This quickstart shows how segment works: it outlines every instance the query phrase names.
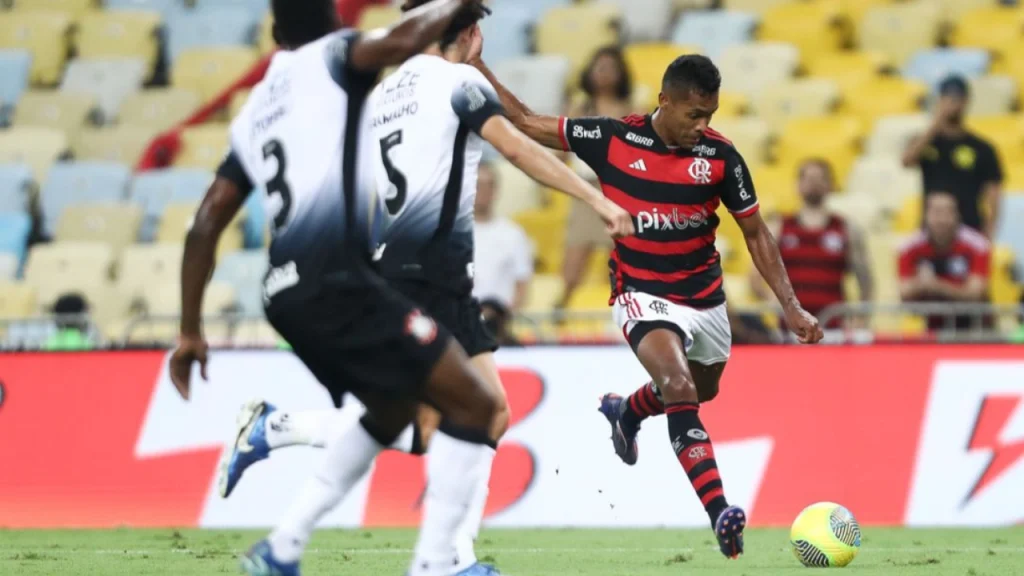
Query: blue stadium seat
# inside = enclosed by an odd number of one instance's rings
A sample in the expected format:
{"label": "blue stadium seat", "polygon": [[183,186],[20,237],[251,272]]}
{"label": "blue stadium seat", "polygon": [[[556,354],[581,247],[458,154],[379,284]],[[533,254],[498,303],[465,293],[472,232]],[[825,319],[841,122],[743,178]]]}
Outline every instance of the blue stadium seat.
{"label": "blue stadium seat", "polygon": [[168,53],[171,62],[175,61],[179,55],[186,50],[194,48],[227,47],[252,44],[257,26],[264,14],[251,11],[241,7],[218,7],[214,8],[197,8],[192,10],[176,11],[167,17],[166,26]]}
{"label": "blue stadium seat", "polygon": [[50,169],[46,182],[41,191],[41,204],[43,215],[43,230],[47,235],[52,236],[59,218],[64,208],[71,205],[94,202],[106,202],[110,203],[123,201],[131,173],[130,169],[125,165],[109,162],[59,162]]}
{"label": "blue stadium seat", "polygon": [[246,314],[263,315],[263,302],[262,289],[264,277],[269,266],[268,256],[265,250],[247,250],[232,253],[224,257],[217,265],[213,280],[230,284],[234,287],[240,305]]}
{"label": "blue stadium seat", "polygon": [[679,19],[671,37],[672,43],[701,47],[702,53],[713,59],[718,58],[726,48],[732,45],[746,43],[752,39],[754,30],[758,22],[758,17],[754,14],[736,11],[695,11],[686,13]]}
{"label": "blue stadium seat", "polygon": [[11,212],[26,211],[29,197],[33,183],[33,178],[31,168],[25,165],[17,164],[0,164],[0,212]]}
{"label": "blue stadium seat", "polygon": [[144,219],[140,236],[142,241],[150,241],[154,239],[158,224],[166,206],[171,203],[198,202],[203,196],[214,176],[205,170],[193,169],[166,169],[147,172],[135,177],[130,188],[129,199],[143,207]]}
{"label": "blue stadium seat", "polygon": [[906,65],[903,72],[904,77],[920,81],[935,89],[938,83],[951,74],[957,74],[967,78],[972,78],[982,76],[987,72],[991,58],[986,50],[976,49],[939,48],[920,51],[915,54]]}
{"label": "blue stadium seat", "polygon": [[263,199],[265,192],[264,187],[258,187],[250,193],[244,206],[244,210],[246,215],[246,219],[243,225],[244,243],[245,248],[250,249],[262,248],[266,242],[267,222],[264,207]]}
{"label": "blue stadium seat", "polygon": [[1013,250],[1016,256],[1018,269],[1024,272],[1024,226],[1019,225],[1024,219],[1024,194],[1008,194],[1003,196],[1000,218],[997,234],[996,243],[1009,245]]}
{"label": "blue stadium seat", "polygon": [[18,263],[23,262],[32,224],[31,219],[26,212],[0,212],[0,254],[10,254],[14,255]]}
{"label": "blue stadium seat", "polygon": [[480,23],[485,40],[484,45],[484,58],[489,62],[494,62],[526,55],[529,50],[529,30],[534,20],[529,10],[517,5],[510,5],[495,12]]}
{"label": "blue stadium seat", "polygon": [[32,58],[31,53],[23,50],[0,50],[0,115],[4,109],[12,107],[18,102],[22,93],[27,89]]}
{"label": "blue stadium seat", "polygon": [[198,9],[219,8],[243,8],[261,16],[270,11],[270,0],[194,0],[193,6]]}

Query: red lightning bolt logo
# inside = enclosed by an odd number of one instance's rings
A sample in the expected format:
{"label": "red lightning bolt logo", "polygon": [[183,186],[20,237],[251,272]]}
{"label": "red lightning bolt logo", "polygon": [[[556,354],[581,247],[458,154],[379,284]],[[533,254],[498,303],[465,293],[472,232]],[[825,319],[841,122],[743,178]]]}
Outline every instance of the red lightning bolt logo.
{"label": "red lightning bolt logo", "polygon": [[1004,444],[1000,439],[1000,435],[1024,400],[1021,396],[990,396],[983,400],[969,445],[969,450],[986,450],[992,454],[988,465],[969,494],[968,500],[972,499],[999,478],[1001,474],[1016,463],[1024,453],[1024,437]]}

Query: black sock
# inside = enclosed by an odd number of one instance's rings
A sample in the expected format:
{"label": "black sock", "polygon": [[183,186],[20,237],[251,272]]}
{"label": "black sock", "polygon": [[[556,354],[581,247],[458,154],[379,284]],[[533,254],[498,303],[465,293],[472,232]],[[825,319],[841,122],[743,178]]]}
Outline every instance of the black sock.
{"label": "black sock", "polygon": [[699,407],[697,403],[680,402],[665,405],[665,413],[668,419],[668,428],[671,442],[678,459],[707,513],[713,527],[721,512],[728,507],[712,444],[710,439],[698,415]]}
{"label": "black sock", "polygon": [[653,382],[648,382],[622,401],[621,423],[624,429],[636,430],[646,418],[664,413],[664,404],[655,391]]}

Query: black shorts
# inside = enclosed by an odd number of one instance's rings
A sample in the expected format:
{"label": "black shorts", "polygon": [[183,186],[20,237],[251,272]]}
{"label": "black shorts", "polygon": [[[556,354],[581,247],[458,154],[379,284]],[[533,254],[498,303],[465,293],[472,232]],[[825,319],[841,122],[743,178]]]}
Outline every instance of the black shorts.
{"label": "black shorts", "polygon": [[386,395],[417,400],[424,384],[452,339],[449,332],[409,300],[381,282],[364,285],[323,285],[305,297],[274,300],[266,308],[267,318],[321,384],[327,388],[336,406],[341,407],[344,393]]}
{"label": "black shorts", "polygon": [[480,303],[469,294],[461,294],[435,286],[424,281],[404,280],[389,280],[389,284],[400,293],[421,307],[437,321],[445,327],[471,358],[480,354],[497,351],[498,347],[497,340],[484,323]]}

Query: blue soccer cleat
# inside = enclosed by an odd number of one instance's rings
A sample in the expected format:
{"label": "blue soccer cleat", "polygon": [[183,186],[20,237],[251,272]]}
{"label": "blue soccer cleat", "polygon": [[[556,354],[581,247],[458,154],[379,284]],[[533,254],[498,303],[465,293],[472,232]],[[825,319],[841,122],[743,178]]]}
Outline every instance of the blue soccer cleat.
{"label": "blue soccer cleat", "polygon": [[234,444],[229,451],[225,451],[220,466],[218,484],[220,493],[223,498],[229,497],[247,468],[269,456],[270,448],[266,440],[266,417],[277,410],[274,406],[262,400],[252,400],[243,407],[237,419],[238,432]]}
{"label": "blue soccer cleat", "polygon": [[616,394],[610,393],[601,397],[599,410],[607,419],[611,427],[613,445],[616,453],[625,464],[632,466],[638,461],[638,448],[636,440],[637,429],[627,429],[622,426],[621,420],[624,398]]}
{"label": "blue soccer cleat", "polygon": [[459,572],[453,576],[501,576],[500,572],[492,565],[477,563]]}
{"label": "blue soccer cleat", "polygon": [[744,542],[743,533],[746,523],[746,516],[744,510],[737,506],[730,506],[721,513],[716,521],[714,530],[722,553],[726,556],[734,559],[743,553]]}
{"label": "blue soccer cleat", "polygon": [[274,558],[268,541],[264,540],[254,545],[241,559],[240,563],[242,571],[250,576],[300,576],[299,563],[282,563]]}

